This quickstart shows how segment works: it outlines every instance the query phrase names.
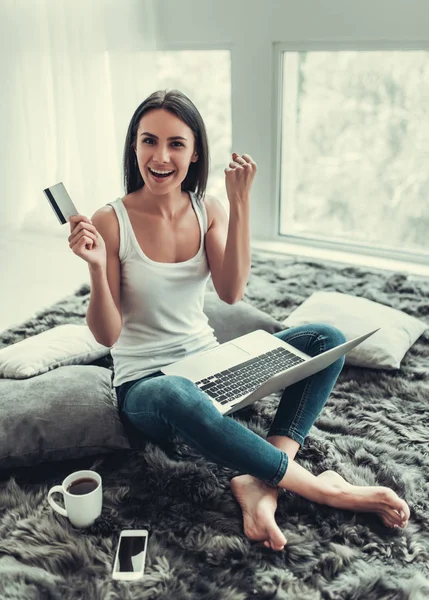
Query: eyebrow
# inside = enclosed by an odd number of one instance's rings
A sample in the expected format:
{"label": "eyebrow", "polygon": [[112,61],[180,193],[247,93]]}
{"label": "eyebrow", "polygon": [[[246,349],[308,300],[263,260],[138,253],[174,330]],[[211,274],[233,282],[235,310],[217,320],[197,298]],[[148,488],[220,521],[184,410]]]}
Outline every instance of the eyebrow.
{"label": "eyebrow", "polygon": [[[182,140],[186,141],[188,140],[184,137],[180,136],[173,136],[166,139],[171,140]],[[140,135],[145,135],[153,138],[158,139],[158,136],[148,132],[144,132]]]}

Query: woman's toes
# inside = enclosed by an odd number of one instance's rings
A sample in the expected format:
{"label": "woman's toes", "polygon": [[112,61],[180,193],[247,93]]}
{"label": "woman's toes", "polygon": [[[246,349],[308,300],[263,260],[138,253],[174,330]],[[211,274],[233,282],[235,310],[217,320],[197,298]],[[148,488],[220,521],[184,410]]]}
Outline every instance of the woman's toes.
{"label": "woman's toes", "polygon": [[268,535],[268,540],[264,540],[264,545],[269,548],[275,551],[282,551],[287,541],[284,535],[278,527],[276,523],[275,523],[270,526],[267,526],[266,530]]}
{"label": "woman's toes", "polygon": [[281,551],[284,549],[285,545],[284,543],[278,544],[274,544],[271,540],[270,545],[271,549],[275,551]]}
{"label": "woman's toes", "polygon": [[396,525],[400,526],[401,528],[405,528],[408,523],[410,512],[409,508],[405,501],[401,501],[402,507],[391,510],[389,512],[393,521],[394,521]]}
{"label": "woman's toes", "polygon": [[403,509],[399,511],[402,518],[402,522],[403,522],[405,526],[408,522],[410,517],[410,509],[408,505],[404,500],[403,503]]}
{"label": "woman's toes", "polygon": [[265,547],[266,547],[275,551],[280,551],[284,549],[284,544],[276,545],[268,540],[265,540],[263,543]]}
{"label": "woman's toes", "polygon": [[390,528],[392,528],[396,525],[394,521],[390,516],[385,515],[381,517],[382,520],[384,525]]}
{"label": "woman's toes", "polygon": [[284,535],[281,531],[275,522],[270,525],[268,525],[266,529],[269,537],[268,542],[269,540],[272,550],[282,550],[287,541]]}
{"label": "woman's toes", "polygon": [[395,509],[383,509],[378,513],[384,524],[389,527],[394,527],[405,528],[408,522],[408,520],[402,516],[404,513]]}

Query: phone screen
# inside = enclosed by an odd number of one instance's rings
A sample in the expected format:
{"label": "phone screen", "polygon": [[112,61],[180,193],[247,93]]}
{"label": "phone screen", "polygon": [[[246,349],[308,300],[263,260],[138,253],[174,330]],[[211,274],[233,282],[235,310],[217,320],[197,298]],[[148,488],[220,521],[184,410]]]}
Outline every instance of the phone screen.
{"label": "phone screen", "polygon": [[116,572],[141,572],[143,565],[144,551],[145,551],[147,536],[122,536],[119,543],[118,558],[116,568]]}

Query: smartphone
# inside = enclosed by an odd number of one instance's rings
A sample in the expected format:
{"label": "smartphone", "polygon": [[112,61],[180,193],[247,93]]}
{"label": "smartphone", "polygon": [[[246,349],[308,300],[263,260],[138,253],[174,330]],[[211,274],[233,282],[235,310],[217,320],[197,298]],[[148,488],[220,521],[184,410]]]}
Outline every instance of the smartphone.
{"label": "smartphone", "polygon": [[145,565],[149,533],[149,529],[142,529],[134,530],[130,529],[121,531],[114,562],[112,573],[113,578],[119,580],[137,580],[143,577]]}
{"label": "smartphone", "polygon": [[71,199],[62,182],[61,182],[43,190],[52,208],[61,224],[64,224],[69,221],[71,216],[79,214]]}

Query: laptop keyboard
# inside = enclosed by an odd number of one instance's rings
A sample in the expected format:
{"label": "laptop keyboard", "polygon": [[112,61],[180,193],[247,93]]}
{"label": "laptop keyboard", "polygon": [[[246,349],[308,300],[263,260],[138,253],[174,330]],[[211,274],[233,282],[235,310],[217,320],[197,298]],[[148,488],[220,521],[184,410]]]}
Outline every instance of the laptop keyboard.
{"label": "laptop keyboard", "polygon": [[304,362],[304,359],[296,355],[281,346],[275,349],[249,360],[196,382],[195,382],[198,387],[219,403],[224,404],[242,396],[251,393],[272,376],[300,363]]}

